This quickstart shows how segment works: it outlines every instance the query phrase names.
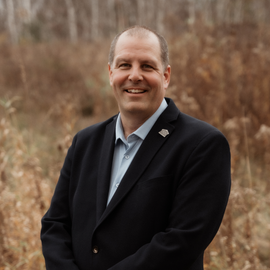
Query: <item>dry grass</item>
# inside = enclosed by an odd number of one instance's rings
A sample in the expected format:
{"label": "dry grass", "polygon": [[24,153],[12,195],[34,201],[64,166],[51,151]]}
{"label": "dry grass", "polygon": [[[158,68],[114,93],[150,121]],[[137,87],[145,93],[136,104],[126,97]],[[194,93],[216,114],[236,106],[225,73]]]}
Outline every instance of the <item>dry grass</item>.
{"label": "dry grass", "polygon": [[38,239],[39,237],[40,219],[49,204],[49,198],[51,195],[51,190],[46,179],[42,177],[39,159],[31,154],[27,154],[28,150],[21,133],[12,126],[8,118],[3,117],[0,122],[0,171],[1,175],[0,190],[0,214],[1,218],[0,225],[0,269],[42,269],[43,260]]}
{"label": "dry grass", "polygon": [[[41,252],[39,239],[40,219],[47,208],[67,149],[75,132],[87,125],[103,119],[118,111],[109,86],[106,69],[108,42],[90,45],[81,43],[74,45],[60,43],[54,44],[24,44],[18,47],[12,47],[0,43],[0,98],[2,106],[0,111],[0,270],[19,269],[44,269],[44,263]],[[270,34],[266,28],[250,26],[244,28],[212,29],[194,26],[189,32],[169,40],[173,75],[168,95],[173,98],[182,111],[204,120],[214,125],[224,132],[230,142],[232,155],[232,190],[228,207],[221,228],[205,254],[205,270],[226,269],[234,270],[243,269],[270,269],[270,184],[269,180],[270,172],[270,50],[268,46],[270,39]],[[16,96],[20,96],[21,100],[12,100]]]}

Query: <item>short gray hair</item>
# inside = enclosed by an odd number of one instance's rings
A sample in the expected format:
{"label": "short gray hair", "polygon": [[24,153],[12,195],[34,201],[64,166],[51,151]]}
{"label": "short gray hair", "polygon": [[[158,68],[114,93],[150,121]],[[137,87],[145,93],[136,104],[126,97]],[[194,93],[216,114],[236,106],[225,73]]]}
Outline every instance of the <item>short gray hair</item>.
{"label": "short gray hair", "polygon": [[124,33],[126,33],[131,36],[137,36],[144,37],[148,36],[149,33],[153,33],[158,39],[160,45],[160,49],[161,55],[160,54],[162,64],[164,68],[164,70],[166,69],[169,63],[169,57],[168,46],[166,41],[164,37],[158,33],[144,26],[143,26],[136,25],[126,29],[115,36],[111,44],[109,54],[109,63],[111,67],[112,65],[114,60],[115,52],[115,48],[118,40],[120,36]]}

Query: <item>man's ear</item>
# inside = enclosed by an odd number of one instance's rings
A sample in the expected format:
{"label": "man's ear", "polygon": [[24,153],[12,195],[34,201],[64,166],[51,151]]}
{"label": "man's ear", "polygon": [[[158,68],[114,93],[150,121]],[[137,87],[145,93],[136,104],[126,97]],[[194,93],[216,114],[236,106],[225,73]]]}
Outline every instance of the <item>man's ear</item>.
{"label": "man's ear", "polygon": [[167,89],[169,85],[170,81],[171,72],[171,68],[169,64],[163,74],[164,78],[164,89]]}
{"label": "man's ear", "polygon": [[112,85],[112,66],[111,68],[110,63],[108,63],[109,76],[110,82],[111,87]]}

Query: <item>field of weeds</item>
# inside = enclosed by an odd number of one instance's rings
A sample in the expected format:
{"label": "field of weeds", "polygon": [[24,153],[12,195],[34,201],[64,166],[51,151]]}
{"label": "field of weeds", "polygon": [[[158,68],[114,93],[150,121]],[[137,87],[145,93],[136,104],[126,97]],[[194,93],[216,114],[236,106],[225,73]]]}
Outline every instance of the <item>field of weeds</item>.
{"label": "field of weeds", "polygon": [[[10,46],[4,42],[0,43],[0,270],[18,269],[37,270],[45,269],[39,237],[40,227],[40,220],[48,207],[67,150],[75,133],[82,128],[105,119],[118,111],[108,82],[107,55],[110,41],[104,40],[92,44],[80,42],[75,45],[60,42],[47,44],[41,43]],[[232,156],[232,189],[229,203],[223,222],[217,235],[205,253],[205,270],[227,269],[232,270],[255,270],[270,269],[270,97],[270,32],[264,28],[251,26],[243,28],[231,27],[227,29],[196,28],[168,40],[169,44],[172,70],[172,77],[167,96],[173,98],[180,110],[205,121],[219,128],[229,140]]]}

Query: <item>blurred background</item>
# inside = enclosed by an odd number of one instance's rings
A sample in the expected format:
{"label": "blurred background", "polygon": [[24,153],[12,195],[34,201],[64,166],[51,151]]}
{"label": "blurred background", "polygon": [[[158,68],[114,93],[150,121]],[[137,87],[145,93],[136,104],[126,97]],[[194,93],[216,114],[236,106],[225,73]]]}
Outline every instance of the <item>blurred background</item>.
{"label": "blurred background", "polygon": [[129,26],[136,24],[145,25],[156,30],[165,36],[169,45],[172,76],[167,96],[173,98],[181,111],[210,123],[220,129],[226,136],[231,146],[232,162],[232,189],[230,199],[223,222],[217,235],[205,253],[205,269],[253,270],[270,269],[270,79],[270,0],[71,0],[0,0],[0,270],[22,269],[35,270],[45,269],[39,237],[40,229],[40,219],[48,208],[55,185],[68,148],[74,135],[78,130],[109,117],[119,112],[108,81],[107,58],[110,43],[115,34]]}

